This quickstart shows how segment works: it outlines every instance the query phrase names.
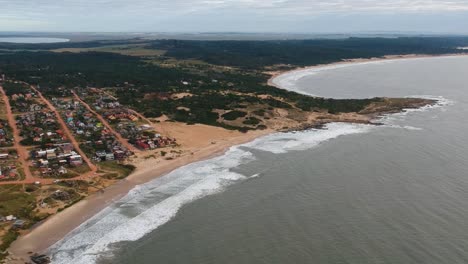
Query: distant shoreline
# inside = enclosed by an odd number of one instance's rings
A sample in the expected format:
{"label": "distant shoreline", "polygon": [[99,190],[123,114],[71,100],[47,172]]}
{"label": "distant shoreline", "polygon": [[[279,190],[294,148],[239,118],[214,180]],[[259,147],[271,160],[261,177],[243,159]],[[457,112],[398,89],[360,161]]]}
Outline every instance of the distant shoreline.
{"label": "distant shoreline", "polygon": [[[179,168],[192,163],[205,160],[222,155],[231,147],[243,144],[252,141],[257,138],[276,132],[274,129],[263,130],[251,131],[244,134],[240,133],[228,134],[222,136],[226,139],[213,144],[205,139],[206,143],[203,147],[194,147],[191,155],[187,154],[173,160],[168,160],[160,163],[156,163],[151,159],[136,164],[137,170],[130,175],[125,179],[109,187],[102,193],[96,193],[48,219],[35,228],[29,233],[21,237],[12,244],[9,250],[17,261],[12,263],[23,263],[30,260],[28,252],[44,252],[71,232],[77,228],[102,210],[123,197],[131,190],[138,185],[146,183],[163,176]],[[388,56],[384,58],[366,59],[354,59],[335,63],[299,68],[293,70],[271,73],[272,77],[268,80],[268,84],[277,88],[278,86],[273,79],[288,73],[326,67],[343,64],[351,64],[400,59],[439,57],[444,56],[414,55],[403,55],[401,56]],[[210,131],[214,134],[221,134],[219,128],[213,127]],[[467,54],[457,54],[451,56],[466,56]],[[186,135],[186,137],[192,137],[192,135]]]}
{"label": "distant shoreline", "polygon": [[320,69],[336,66],[343,65],[354,65],[365,64],[375,62],[383,62],[400,61],[412,59],[436,58],[453,57],[461,57],[468,56],[468,51],[467,53],[447,54],[434,55],[426,54],[419,54],[397,55],[390,55],[382,57],[368,58],[345,59],[345,60],[327,64],[320,64],[312,66],[300,67],[294,69],[282,71],[278,71],[264,72],[272,76],[268,80],[267,84],[277,88],[292,91],[282,86],[275,82],[275,79],[294,73]]}
{"label": "distant shoreline", "polygon": [[0,34],[0,43],[22,44],[46,44],[61,43],[65,43],[70,42],[70,39],[61,38],[45,37],[2,37]]}

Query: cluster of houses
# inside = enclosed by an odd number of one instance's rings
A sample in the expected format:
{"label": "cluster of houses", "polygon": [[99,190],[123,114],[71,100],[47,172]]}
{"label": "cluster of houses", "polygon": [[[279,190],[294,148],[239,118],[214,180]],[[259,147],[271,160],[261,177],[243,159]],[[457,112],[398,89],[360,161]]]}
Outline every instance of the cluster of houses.
{"label": "cluster of houses", "polygon": [[13,140],[12,136],[11,129],[9,126],[8,121],[3,119],[0,119],[0,145],[1,147],[5,147],[12,146],[13,144]]}
{"label": "cluster of houses", "polygon": [[116,99],[106,95],[100,95],[95,101],[93,105],[94,105],[95,109],[99,111],[99,110],[104,109],[118,109],[122,107],[121,105]]}
{"label": "cluster of houses", "polygon": [[138,121],[138,117],[130,111],[125,109],[113,109],[115,110],[110,110],[106,111],[103,113],[103,117],[110,121],[110,122],[121,121],[129,120],[133,122]]}
{"label": "cluster of houses", "polygon": [[15,94],[11,95],[11,105],[13,109],[14,107],[14,111],[19,112],[31,112],[40,111],[46,107],[42,104],[38,103],[35,99],[37,97],[35,93],[31,92],[32,93],[28,93],[22,94],[23,93]]}
{"label": "cluster of houses", "polygon": [[78,101],[53,98],[52,101],[57,108],[61,110],[63,117],[71,131],[79,138],[83,140],[88,148],[85,148],[95,162],[117,160],[122,160],[133,154],[122,146],[110,131],[85,107]]}
{"label": "cluster of houses", "polygon": [[[80,91],[81,95],[91,101],[91,105],[108,121],[121,136],[129,140],[130,143],[143,150],[147,150],[159,148],[177,144],[175,139],[165,138],[158,134],[154,133],[152,126],[146,124],[142,125],[138,125],[139,118],[133,111],[123,106],[112,96],[105,93],[102,90],[91,88],[86,91]],[[108,151],[100,151],[96,153],[95,160],[105,160],[112,159],[112,154]],[[118,159],[122,153],[114,151],[114,159]]]}
{"label": "cluster of houses", "polygon": [[[1,164],[0,167],[0,181],[5,180],[13,180],[18,179],[18,173],[16,165],[12,162],[11,162],[7,164]],[[4,156],[9,154],[0,154],[0,155]]]}
{"label": "cluster of houses", "polygon": [[152,149],[161,148],[168,146],[176,145],[177,143],[175,139],[173,139],[166,137],[162,137],[158,134],[157,133],[154,137],[150,137],[146,136],[142,137],[136,140],[135,145],[139,148],[143,150],[148,150]]}
{"label": "cluster of houses", "polygon": [[23,220],[17,218],[17,217],[13,215],[9,215],[7,216],[0,216],[0,222],[11,222],[14,229],[15,228],[22,228],[25,224],[26,222]]}
{"label": "cluster of houses", "polygon": [[33,165],[38,168],[39,168],[42,176],[54,176],[66,174],[68,172],[67,167],[77,167],[83,165],[83,161],[82,157],[75,151],[73,145],[70,143],[60,143],[47,148],[42,148],[33,150],[30,152],[30,156],[33,161]]}
{"label": "cluster of houses", "polygon": [[60,127],[56,119],[55,114],[51,111],[42,111],[38,112],[30,112],[26,114],[21,115],[17,117],[17,124],[21,132],[21,136],[30,143],[26,145],[45,144],[49,143],[54,144],[61,143],[66,141],[66,137]]}

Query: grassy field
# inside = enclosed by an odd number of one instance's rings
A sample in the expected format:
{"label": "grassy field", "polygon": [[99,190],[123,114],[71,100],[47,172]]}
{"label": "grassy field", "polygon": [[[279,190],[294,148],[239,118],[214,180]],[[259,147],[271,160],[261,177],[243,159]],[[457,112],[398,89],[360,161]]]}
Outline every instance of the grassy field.
{"label": "grassy field", "polygon": [[109,179],[121,179],[125,178],[132,173],[135,169],[136,168],[132,165],[125,165],[112,161],[105,161],[107,162],[103,162],[99,163],[99,171],[107,173],[102,177]]}
{"label": "grassy field", "polygon": [[88,52],[105,52],[114,53],[131,56],[142,57],[149,57],[160,56],[164,55],[166,51],[162,50],[153,49],[149,49],[145,48],[145,45],[141,45],[135,44],[137,45],[114,45],[106,46],[91,48],[64,48],[52,50],[54,52],[60,52],[58,53],[67,52],[75,53]]}

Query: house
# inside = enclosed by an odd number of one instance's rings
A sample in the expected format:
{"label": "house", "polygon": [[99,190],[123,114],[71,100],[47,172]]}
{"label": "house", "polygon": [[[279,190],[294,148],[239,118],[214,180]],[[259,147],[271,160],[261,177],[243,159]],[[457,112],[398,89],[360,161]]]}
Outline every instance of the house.
{"label": "house", "polygon": [[29,111],[32,112],[41,111],[42,109],[42,107],[40,105],[36,104],[32,104],[31,106],[30,104]]}
{"label": "house", "polygon": [[50,153],[47,153],[47,158],[48,160],[57,159],[57,154],[54,152]]}
{"label": "house", "polygon": [[116,150],[115,152],[114,150],[114,155],[115,159],[116,159],[120,160],[125,158],[125,152],[120,150]]}
{"label": "house", "polygon": [[141,129],[139,130],[149,130],[153,127],[149,126],[151,125],[145,124],[143,126],[142,124],[139,128]]}
{"label": "house", "polygon": [[105,159],[108,161],[112,161],[116,159],[115,158],[114,153],[106,153]]}
{"label": "house", "polygon": [[49,165],[49,161],[44,159],[39,159],[38,161],[38,165],[41,167],[47,167]]}
{"label": "house", "polygon": [[12,221],[17,219],[15,216],[11,215],[7,216],[5,218],[6,221]]}
{"label": "house", "polygon": [[95,154],[98,160],[101,161],[105,161],[106,159],[106,155],[107,155],[105,151],[97,151]]}
{"label": "house", "polygon": [[25,222],[24,220],[17,220],[13,223],[13,227],[18,228],[22,228],[24,226]]}
{"label": "house", "polygon": [[83,164],[82,156],[80,155],[72,155],[74,156],[70,156],[70,164],[74,166],[79,166]]}
{"label": "house", "polygon": [[46,157],[47,153],[46,151],[42,150],[38,151],[37,151],[35,155],[35,157],[39,158]]}
{"label": "house", "polygon": [[66,168],[62,166],[58,169],[58,173],[64,175],[62,174],[66,174],[68,172]]}
{"label": "house", "polygon": [[149,144],[146,143],[140,140],[136,142],[136,145],[140,148],[144,150],[148,150],[150,148]]}

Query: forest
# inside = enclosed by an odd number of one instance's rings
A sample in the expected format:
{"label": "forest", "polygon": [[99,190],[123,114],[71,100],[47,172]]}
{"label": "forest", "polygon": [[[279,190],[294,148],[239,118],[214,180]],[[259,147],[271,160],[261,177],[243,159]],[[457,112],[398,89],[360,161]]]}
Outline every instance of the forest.
{"label": "forest", "polygon": [[[221,116],[217,111],[241,110],[251,105],[260,105],[265,108],[296,108],[305,111],[326,111],[330,113],[357,112],[363,109],[371,103],[383,100],[379,98],[369,99],[341,100],[310,97],[266,85],[269,76],[265,72],[270,66],[287,65],[294,67],[335,62],[345,59],[377,57],[394,54],[434,54],[461,53],[460,46],[468,46],[468,37],[415,37],[410,38],[360,38],[270,41],[204,41],[172,40],[143,40],[139,39],[112,41],[100,41],[48,44],[0,44],[0,74],[4,74],[12,80],[24,81],[39,86],[47,96],[58,96],[60,89],[72,89],[76,87],[88,87],[105,88],[113,90],[120,102],[142,112],[148,117],[157,117],[164,115],[175,121],[232,127],[226,123],[220,122],[220,118],[228,120],[238,116],[239,112]],[[53,52],[58,48],[78,48],[99,47],[109,45],[129,45],[134,43],[143,44],[146,49],[156,49],[166,51],[161,56],[130,56],[109,52]],[[179,93],[189,93],[190,96],[174,99],[170,96]],[[258,124],[255,119],[249,117],[245,124]]]}

